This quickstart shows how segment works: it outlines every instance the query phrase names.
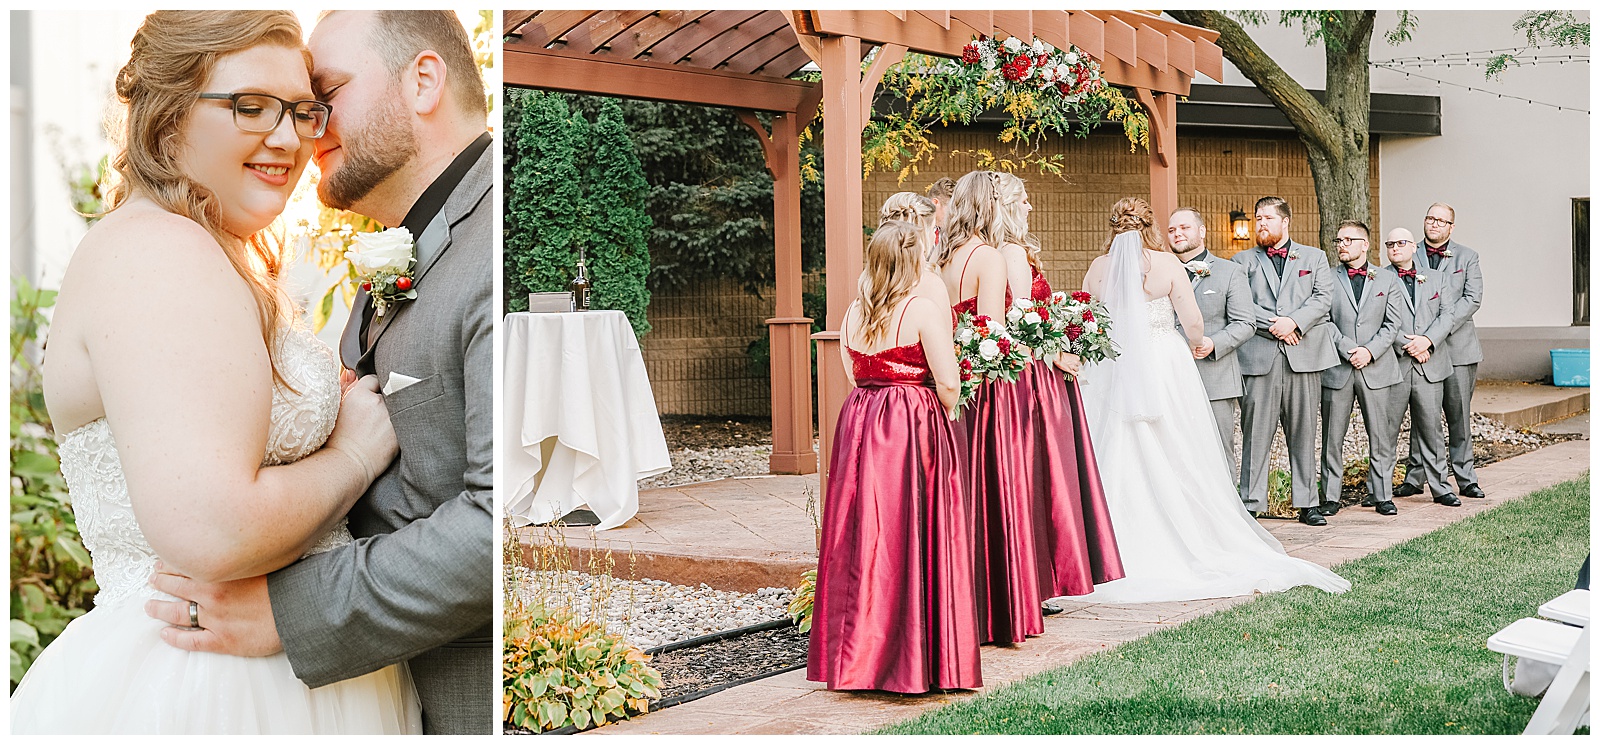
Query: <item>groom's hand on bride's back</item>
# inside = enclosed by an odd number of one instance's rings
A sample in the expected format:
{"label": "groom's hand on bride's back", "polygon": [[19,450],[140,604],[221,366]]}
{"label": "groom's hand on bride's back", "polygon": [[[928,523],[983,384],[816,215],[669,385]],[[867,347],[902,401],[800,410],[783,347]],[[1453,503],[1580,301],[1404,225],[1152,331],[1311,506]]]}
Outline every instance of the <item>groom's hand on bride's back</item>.
{"label": "groom's hand on bride's back", "polygon": [[376,376],[368,375],[356,380],[345,388],[336,424],[324,447],[348,455],[364,474],[364,483],[371,484],[398,454],[398,444]]}
{"label": "groom's hand on bride's back", "polygon": [[[169,625],[160,631],[161,640],[173,647],[189,651],[207,652],[246,657],[269,656],[283,650],[273,617],[266,578],[261,576],[219,583],[205,583],[167,571],[159,563],[149,585],[157,590],[181,599],[176,601],[148,600],[145,605],[146,614]],[[191,626],[190,601],[195,603],[199,629]]]}

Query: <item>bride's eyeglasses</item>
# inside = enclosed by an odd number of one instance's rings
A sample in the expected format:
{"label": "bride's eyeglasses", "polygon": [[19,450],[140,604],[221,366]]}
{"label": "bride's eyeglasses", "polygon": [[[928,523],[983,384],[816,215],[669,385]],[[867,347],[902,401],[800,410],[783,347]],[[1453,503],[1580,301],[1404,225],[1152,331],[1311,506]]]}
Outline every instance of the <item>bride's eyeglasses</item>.
{"label": "bride's eyeglasses", "polygon": [[330,104],[312,100],[288,101],[268,94],[254,93],[199,93],[199,99],[231,100],[235,124],[242,132],[261,133],[274,131],[281,122],[285,112],[293,112],[293,125],[298,135],[307,139],[317,139],[323,136],[331,116],[332,108]]}

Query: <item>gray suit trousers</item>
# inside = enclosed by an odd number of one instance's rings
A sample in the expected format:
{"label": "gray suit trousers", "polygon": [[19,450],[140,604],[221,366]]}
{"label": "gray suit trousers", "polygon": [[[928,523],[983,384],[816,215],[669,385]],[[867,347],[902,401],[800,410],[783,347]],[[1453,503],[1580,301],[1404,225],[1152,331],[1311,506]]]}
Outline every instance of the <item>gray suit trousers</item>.
{"label": "gray suit trousers", "polygon": [[[1451,374],[1443,383],[1443,411],[1447,423],[1450,466],[1457,488],[1463,488],[1477,483],[1473,458],[1470,405],[1475,389],[1477,364],[1455,365]],[[1423,483],[1423,471],[1419,457],[1418,430],[1413,426],[1406,482],[1420,488]]]}
{"label": "gray suit trousers", "polygon": [[1285,357],[1280,354],[1275,357],[1272,369],[1266,375],[1245,375],[1242,407],[1243,453],[1240,477],[1241,495],[1247,510],[1259,511],[1267,509],[1271,442],[1280,422],[1285,432],[1289,455],[1293,506],[1299,508],[1318,507],[1319,499],[1314,483],[1317,473],[1317,417],[1320,406],[1321,386],[1321,371],[1298,373],[1291,370]]}
{"label": "gray suit trousers", "polygon": [[[1342,489],[1343,464],[1343,445],[1349,426],[1354,406],[1359,400],[1369,447],[1368,492],[1379,502],[1392,500],[1392,481],[1397,459],[1398,426],[1404,409],[1395,392],[1406,387],[1404,383],[1375,390],[1369,388],[1353,374],[1344,388],[1323,388],[1321,401],[1323,448],[1322,494],[1324,502],[1339,502]],[[1388,429],[1392,421],[1395,430]]]}
{"label": "gray suit trousers", "polygon": [[1210,401],[1217,427],[1227,458],[1230,477],[1235,479],[1234,483],[1237,484],[1238,466],[1238,456],[1235,448],[1233,435],[1240,406],[1240,398],[1227,398]]}
{"label": "gray suit trousers", "polygon": [[1434,497],[1454,494],[1446,479],[1448,451],[1442,423],[1445,382],[1429,382],[1419,366],[1412,364],[1406,381],[1392,388],[1397,391],[1394,398],[1399,404],[1391,418],[1390,438],[1397,443],[1400,421],[1406,411],[1410,412],[1411,434],[1411,452],[1408,457],[1407,483],[1415,477],[1419,486],[1424,476]]}
{"label": "gray suit trousers", "polygon": [[485,723],[494,721],[497,715],[494,698],[483,694],[483,690],[495,681],[487,677],[495,674],[498,666],[493,647],[488,645],[451,643],[424,652],[412,658],[409,663],[423,710],[422,716],[425,734],[475,734],[483,732]]}

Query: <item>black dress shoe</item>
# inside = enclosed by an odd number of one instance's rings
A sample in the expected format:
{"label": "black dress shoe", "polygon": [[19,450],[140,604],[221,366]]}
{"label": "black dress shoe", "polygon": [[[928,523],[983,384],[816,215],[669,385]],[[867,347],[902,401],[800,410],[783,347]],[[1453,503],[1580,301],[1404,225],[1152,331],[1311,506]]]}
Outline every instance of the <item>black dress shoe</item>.
{"label": "black dress shoe", "polygon": [[1317,508],[1299,508],[1298,522],[1312,526],[1325,526],[1327,523],[1322,513]]}
{"label": "black dress shoe", "polygon": [[1359,506],[1366,507],[1374,507],[1379,504],[1374,495],[1369,492],[1363,499]]}
{"label": "black dress shoe", "polygon": [[1470,484],[1460,489],[1460,496],[1479,499],[1487,497],[1479,485],[1475,484]]}
{"label": "black dress shoe", "polygon": [[1454,495],[1447,494],[1433,497],[1433,501],[1436,503],[1451,507],[1457,507],[1461,506],[1460,500]]}
{"label": "black dress shoe", "polygon": [[1397,508],[1393,501],[1388,500],[1380,502],[1376,502],[1375,505],[1377,514],[1391,516],[1397,514]]}
{"label": "black dress shoe", "polygon": [[1408,496],[1413,496],[1421,494],[1424,490],[1420,487],[1408,483],[1404,483],[1394,490],[1394,495],[1403,497]]}
{"label": "black dress shoe", "polygon": [[1043,616],[1052,616],[1064,612],[1063,608],[1046,603],[1042,603]]}
{"label": "black dress shoe", "polygon": [[1320,504],[1319,509],[1322,515],[1329,517],[1336,515],[1342,506],[1340,502],[1334,501],[1332,502],[1324,502]]}

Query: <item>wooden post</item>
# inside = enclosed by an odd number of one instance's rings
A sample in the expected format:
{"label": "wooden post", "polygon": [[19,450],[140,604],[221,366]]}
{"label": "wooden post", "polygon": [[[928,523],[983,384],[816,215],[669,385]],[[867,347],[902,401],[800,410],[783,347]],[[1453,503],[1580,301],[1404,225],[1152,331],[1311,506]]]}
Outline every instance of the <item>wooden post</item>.
{"label": "wooden post", "polygon": [[813,449],[809,335],[812,319],[805,316],[802,303],[799,148],[800,121],[810,122],[816,109],[814,100],[809,112],[777,114],[773,117],[770,136],[752,111],[740,110],[737,115],[755,131],[762,145],[768,168],[774,178],[774,241],[776,296],[775,317],[766,321],[769,331],[773,452],[768,461],[771,474],[805,474],[817,472],[817,456]]}
{"label": "wooden post", "polygon": [[1150,165],[1151,205],[1158,233],[1164,235],[1171,212],[1178,207],[1177,184],[1175,95],[1171,93],[1155,92],[1145,88],[1135,88],[1137,96],[1149,113],[1150,125]]}

